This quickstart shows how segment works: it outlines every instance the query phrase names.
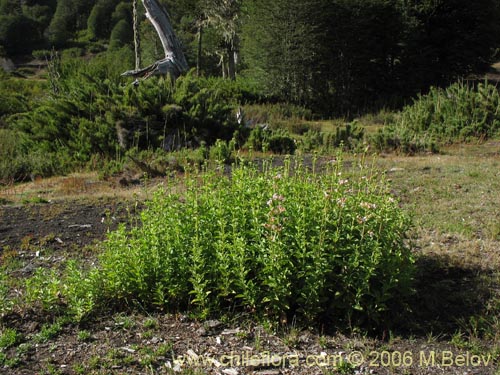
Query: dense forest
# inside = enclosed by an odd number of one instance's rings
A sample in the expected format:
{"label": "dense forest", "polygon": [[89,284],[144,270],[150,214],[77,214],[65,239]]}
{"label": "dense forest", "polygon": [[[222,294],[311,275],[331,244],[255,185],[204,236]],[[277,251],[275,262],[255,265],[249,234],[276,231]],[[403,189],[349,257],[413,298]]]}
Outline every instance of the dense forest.
{"label": "dense forest", "polygon": [[[33,172],[47,174],[88,163],[96,158],[115,158],[118,149],[139,148],[169,148],[176,143],[194,147],[206,142],[211,145],[217,139],[233,140],[233,145],[240,146],[249,139],[236,124],[234,112],[240,106],[281,104],[280,110],[305,119],[341,116],[351,119],[360,114],[385,108],[398,109],[418,95],[427,93],[432,86],[445,87],[461,78],[484,72],[495,59],[500,43],[500,3],[495,0],[288,0],[205,0],[163,1],[192,70],[175,82],[162,78],[146,82],[135,88],[119,74],[134,67],[134,22],[137,26],[142,66],[162,58],[163,51],[155,31],[146,18],[141,3],[134,14],[132,3],[118,0],[0,0],[0,55],[18,61],[33,59],[47,65],[42,76],[27,80],[21,68],[10,74],[0,72],[0,125],[1,159],[10,161],[4,166],[1,178],[21,178]],[[276,150],[291,151],[283,134],[275,134]],[[263,135],[253,134],[254,143],[260,145]],[[341,134],[332,142],[338,144]]]}

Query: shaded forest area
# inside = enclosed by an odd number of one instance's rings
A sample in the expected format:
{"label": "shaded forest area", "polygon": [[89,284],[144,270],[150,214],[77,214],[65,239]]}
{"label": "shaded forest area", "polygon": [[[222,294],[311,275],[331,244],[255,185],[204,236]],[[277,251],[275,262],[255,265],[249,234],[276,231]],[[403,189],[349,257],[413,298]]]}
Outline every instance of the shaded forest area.
{"label": "shaded forest area", "polygon": [[[81,0],[0,0],[0,55],[16,61],[34,59],[47,67],[38,76],[19,68],[10,74],[0,71],[0,158],[3,162],[1,179],[21,180],[32,174],[46,175],[65,172],[79,166],[101,167],[110,161],[116,164],[125,149],[174,150],[180,147],[202,147],[201,154],[208,154],[210,146],[218,139],[229,141],[214,154],[248,145],[264,151],[293,152],[296,146],[285,133],[263,134],[259,129],[251,133],[236,122],[237,107],[246,106],[247,120],[264,123],[278,111],[278,118],[307,120],[340,117],[351,119],[360,114],[383,109],[399,109],[411,99],[435,86],[444,87],[462,78],[486,71],[496,57],[500,43],[500,4],[495,0],[446,0],[432,1],[410,0],[275,0],[208,0],[164,1],[192,71],[174,83],[165,78],[156,78],[135,88],[119,74],[134,67],[133,3],[116,0],[85,1]],[[156,33],[145,17],[140,3],[137,14],[142,67],[162,58],[163,51]],[[355,126],[348,126],[323,143],[338,145],[363,136]],[[293,124],[301,135],[310,129],[306,126]],[[316,135],[310,133],[310,143]]]}
{"label": "shaded forest area", "polygon": [[[235,0],[224,1],[204,0],[163,1],[173,20],[175,29],[182,40],[191,67],[198,66],[208,75],[224,75],[233,78],[238,74],[255,81],[267,96],[308,106],[325,114],[338,114],[398,101],[435,85],[442,85],[471,73],[483,71],[489,66],[499,45],[498,2],[491,0],[466,1],[462,0],[421,1],[413,0],[315,0],[293,1]],[[0,4],[0,42],[3,54],[10,55],[30,53],[37,49],[83,47],[92,52],[115,49],[132,44],[132,3],[115,0],[82,1],[78,0],[3,0]],[[141,8],[139,14],[144,59],[154,59],[161,50]]]}

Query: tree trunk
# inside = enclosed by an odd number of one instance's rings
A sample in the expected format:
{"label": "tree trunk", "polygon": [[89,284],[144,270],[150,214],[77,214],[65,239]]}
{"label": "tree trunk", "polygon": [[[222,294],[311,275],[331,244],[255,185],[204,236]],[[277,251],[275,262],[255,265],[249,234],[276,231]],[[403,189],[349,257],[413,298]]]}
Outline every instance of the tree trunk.
{"label": "tree trunk", "polygon": [[231,47],[228,51],[228,63],[227,61],[228,67],[228,78],[231,80],[235,80],[236,78],[236,69],[235,56],[235,52]]}
{"label": "tree trunk", "polygon": [[145,68],[132,70],[123,73],[122,76],[126,76],[141,77],[145,79],[153,75],[169,75],[173,78],[176,78],[184,72],[188,70],[188,65],[179,42],[171,25],[169,16],[165,8],[156,0],[141,0],[146,10],[146,16],[155,29],[159,37],[166,57]]}
{"label": "tree trunk", "polygon": [[203,30],[203,26],[200,21],[200,23],[198,31],[198,42],[197,61],[197,66],[196,68],[197,72],[197,76],[200,77],[201,73],[201,69],[202,49],[202,44]]}

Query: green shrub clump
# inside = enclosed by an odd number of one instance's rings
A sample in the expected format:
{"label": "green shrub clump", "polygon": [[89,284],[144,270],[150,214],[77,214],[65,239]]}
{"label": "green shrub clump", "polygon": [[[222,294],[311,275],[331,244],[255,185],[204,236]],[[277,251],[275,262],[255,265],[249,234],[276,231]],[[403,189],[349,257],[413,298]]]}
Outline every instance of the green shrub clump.
{"label": "green shrub clump", "polygon": [[[307,323],[320,321],[360,325],[379,322],[398,309],[403,298],[411,293],[412,259],[406,240],[409,221],[378,177],[366,169],[359,178],[348,179],[340,174],[340,162],[332,164],[325,173],[318,174],[308,171],[301,164],[287,161],[284,167],[278,168],[268,166],[234,166],[230,177],[221,172],[187,173],[183,185],[186,191],[180,195],[163,190],[157,192],[141,216],[142,225],[129,229],[122,227],[108,236],[98,269],[91,271],[95,293],[87,293],[99,303],[125,307],[133,300],[143,307],[192,312],[201,318],[230,311],[255,314],[269,318],[297,317]],[[78,274],[79,279],[89,279]]]}
{"label": "green shrub clump", "polygon": [[462,82],[458,82],[445,89],[431,88],[430,93],[418,97],[413,104],[404,108],[395,123],[385,128],[373,138],[374,145],[379,149],[395,149],[404,153],[427,152],[434,152],[438,150],[439,145],[488,139],[497,134],[500,129],[500,95],[497,87],[486,82],[475,85],[467,85]]}

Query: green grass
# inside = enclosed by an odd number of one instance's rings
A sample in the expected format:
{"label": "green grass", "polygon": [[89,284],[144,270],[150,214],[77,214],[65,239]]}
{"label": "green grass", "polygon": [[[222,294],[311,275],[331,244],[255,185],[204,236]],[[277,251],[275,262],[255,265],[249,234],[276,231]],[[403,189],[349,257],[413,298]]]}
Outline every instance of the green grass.
{"label": "green grass", "polygon": [[21,336],[15,329],[9,328],[5,328],[0,334],[0,351],[4,351],[9,348],[17,344],[21,338]]}
{"label": "green grass", "polygon": [[52,324],[47,324],[43,325],[40,331],[36,336],[34,340],[35,342],[40,343],[45,343],[55,338],[62,332],[63,326],[62,322],[59,321]]}
{"label": "green grass", "polygon": [[498,236],[498,223],[500,219],[500,212],[495,208],[500,206],[500,181],[498,177],[498,170],[500,163],[499,157],[490,157],[488,150],[493,151],[499,148],[493,142],[488,145],[483,145],[481,154],[473,154],[475,146],[465,149],[452,149],[447,153],[433,157],[426,156],[409,158],[393,156],[378,160],[378,165],[387,171],[387,176],[391,181],[391,185],[414,217],[418,227],[429,230],[458,235],[467,239],[500,240]]}

